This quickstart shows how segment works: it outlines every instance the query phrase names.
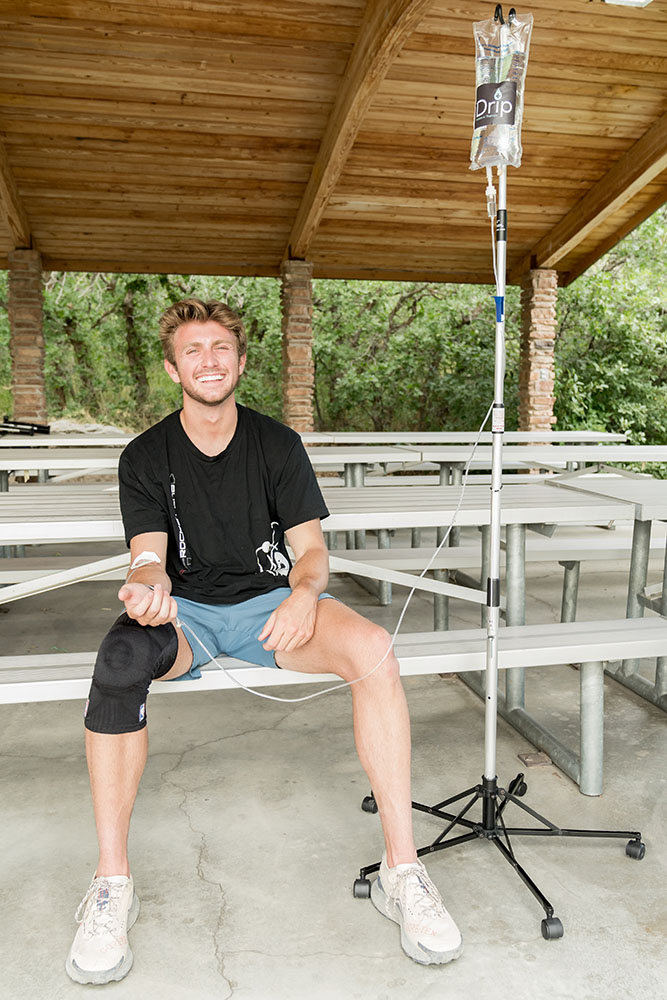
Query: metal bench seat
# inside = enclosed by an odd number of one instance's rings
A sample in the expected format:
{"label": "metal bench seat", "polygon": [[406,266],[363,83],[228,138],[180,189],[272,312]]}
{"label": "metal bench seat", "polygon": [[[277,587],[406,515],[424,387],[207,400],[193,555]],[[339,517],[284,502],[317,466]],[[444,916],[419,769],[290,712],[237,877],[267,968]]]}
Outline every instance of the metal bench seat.
{"label": "metal bench seat", "polygon": [[[535,745],[549,754],[554,762],[577,783],[584,794],[597,795],[602,793],[603,713],[604,661],[667,655],[667,620],[657,616],[640,619],[560,623],[503,628],[499,636],[499,668],[531,668],[577,663],[580,667],[580,744],[578,753],[571,751],[523,709],[510,709],[499,699],[499,713]],[[15,703],[86,698],[95,656],[94,652],[16,655],[0,657],[0,703]],[[408,633],[399,636],[394,647],[404,676],[412,675],[458,673],[479,694],[483,694],[481,677],[472,673],[485,667],[486,630],[475,629],[446,632]],[[336,676],[279,671],[226,657],[226,667],[249,687],[281,686],[306,683],[337,682]],[[236,688],[231,678],[212,663],[204,666],[201,679],[190,682],[157,682],[152,685],[151,693],[174,694]]]}

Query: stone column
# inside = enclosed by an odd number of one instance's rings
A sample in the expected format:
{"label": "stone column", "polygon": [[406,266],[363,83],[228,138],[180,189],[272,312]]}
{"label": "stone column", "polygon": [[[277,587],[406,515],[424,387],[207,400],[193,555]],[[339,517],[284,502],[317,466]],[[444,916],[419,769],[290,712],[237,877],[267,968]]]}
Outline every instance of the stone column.
{"label": "stone column", "polygon": [[314,371],[312,352],[312,263],[300,260],[284,260],[281,267],[282,344],[283,368],[283,421],[298,432],[313,431],[313,405]]}
{"label": "stone column", "polygon": [[557,271],[544,269],[534,269],[525,274],[521,283],[522,326],[519,381],[519,429],[529,431],[550,430],[557,419],[553,416],[554,396],[554,349],[556,326]]}
{"label": "stone column", "polygon": [[17,249],[9,253],[9,296],[10,350],[12,362],[13,419],[41,423],[47,422],[44,370],[43,297],[41,258],[38,251],[27,249]]}

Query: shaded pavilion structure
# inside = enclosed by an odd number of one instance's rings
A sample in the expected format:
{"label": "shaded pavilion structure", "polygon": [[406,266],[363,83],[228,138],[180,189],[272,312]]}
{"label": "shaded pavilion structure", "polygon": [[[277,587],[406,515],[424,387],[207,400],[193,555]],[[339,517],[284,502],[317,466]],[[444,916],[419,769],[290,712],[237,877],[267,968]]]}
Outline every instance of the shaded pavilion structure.
{"label": "shaded pavilion structure", "polygon": [[[489,283],[493,282],[484,172],[468,170],[475,93],[472,22],[493,17],[493,3],[408,0],[0,0],[0,268],[9,268],[14,418],[44,421],[42,270],[281,276],[282,280],[285,421],[300,431],[312,429],[312,277]],[[508,172],[509,223],[508,282],[522,287],[521,428],[546,430],[553,421],[553,350],[557,288],[571,282],[667,200],[667,0],[653,0],[641,9],[594,0],[534,0],[518,11],[535,15],[524,106],[522,167]]]}

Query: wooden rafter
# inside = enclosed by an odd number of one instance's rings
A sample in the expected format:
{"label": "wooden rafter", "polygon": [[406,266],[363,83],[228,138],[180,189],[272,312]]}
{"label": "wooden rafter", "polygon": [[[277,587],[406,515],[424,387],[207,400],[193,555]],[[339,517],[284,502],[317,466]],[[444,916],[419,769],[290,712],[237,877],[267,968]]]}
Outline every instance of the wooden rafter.
{"label": "wooden rafter", "polygon": [[299,259],[306,258],[329,199],[335,188],[369,105],[397,55],[434,0],[368,0],[365,15],[331,114],[303,197],[296,215],[285,256]]}
{"label": "wooden rafter", "polygon": [[0,208],[5,215],[8,227],[13,237],[15,248],[32,248],[32,242],[30,225],[9,163],[4,144],[0,141]]}
{"label": "wooden rafter", "polygon": [[533,250],[510,275],[510,281],[517,283],[528,268],[553,268],[597,227],[667,168],[667,112],[644,134],[584,196],[536,246]]}

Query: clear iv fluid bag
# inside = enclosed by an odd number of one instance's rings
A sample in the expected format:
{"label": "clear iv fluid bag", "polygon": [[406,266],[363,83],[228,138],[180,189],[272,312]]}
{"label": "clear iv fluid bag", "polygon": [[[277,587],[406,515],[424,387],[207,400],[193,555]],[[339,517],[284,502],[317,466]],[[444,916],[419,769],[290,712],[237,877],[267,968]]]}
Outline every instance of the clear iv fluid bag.
{"label": "clear iv fluid bag", "polygon": [[476,98],[470,169],[510,165],[519,168],[522,154],[521,131],[525,80],[533,18],[531,14],[513,16],[510,23],[502,23],[493,19],[473,23],[476,54]]}

